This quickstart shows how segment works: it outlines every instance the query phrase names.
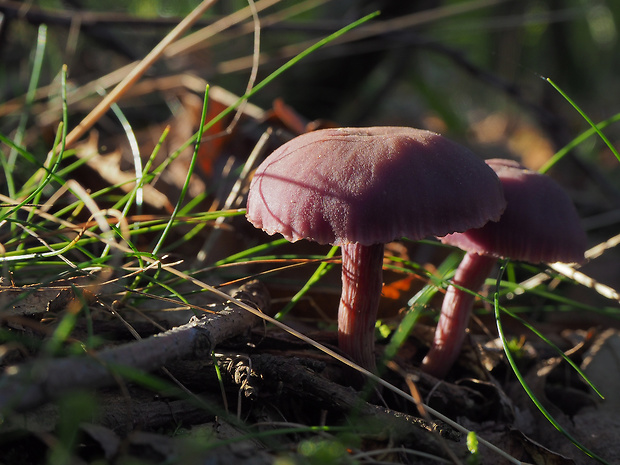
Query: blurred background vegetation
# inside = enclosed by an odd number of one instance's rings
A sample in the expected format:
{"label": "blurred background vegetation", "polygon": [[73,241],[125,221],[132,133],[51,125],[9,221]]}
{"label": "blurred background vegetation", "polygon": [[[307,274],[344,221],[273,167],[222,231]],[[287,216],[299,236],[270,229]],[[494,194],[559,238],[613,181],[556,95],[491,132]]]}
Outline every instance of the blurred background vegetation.
{"label": "blurred background vegetation", "polygon": [[[371,11],[381,10],[379,31],[362,39],[325,48],[305,60],[252,100],[267,109],[274,98],[281,97],[307,118],[326,118],[344,125],[401,124],[412,126],[430,126],[465,137],[479,130],[478,138],[503,140],[498,127],[483,130],[482,123],[497,112],[505,117],[509,132],[515,121],[530,120],[557,148],[586,125],[541,76],[550,77],[585,109],[595,122],[606,118],[617,112],[619,57],[618,24],[620,5],[610,0],[452,0],[383,1],[353,0],[303,2],[285,0],[260,13],[261,18],[270,20],[261,29],[261,52],[265,54],[259,74],[265,77],[290,54],[288,47],[323,36]],[[29,2],[0,2],[5,4],[0,43],[2,102],[26,92],[30,68],[28,60],[36,43],[37,23],[45,21],[49,28],[41,83],[51,83],[65,62],[76,85],[144,56],[169,28],[197,4],[189,1],[41,1]],[[253,44],[252,31],[231,28],[187,60],[160,63],[152,73],[167,73],[180,69],[192,72],[237,94],[243,94],[251,63],[240,59],[251,55]],[[202,21],[213,21],[246,7],[248,2],[231,0],[217,2]],[[76,32],[78,15],[88,12],[100,20]],[[306,11],[271,22],[274,13],[303,5]],[[64,15],[35,15],[39,8]],[[594,157],[593,149],[582,151]]]}
{"label": "blurred background vegetation", "polygon": [[[405,125],[435,130],[467,144],[484,157],[515,157],[531,168],[538,169],[558,150],[590,126],[544,78],[549,77],[596,122],[610,118],[619,111],[620,42],[618,38],[619,2],[608,0],[380,0],[281,0],[259,12],[261,59],[257,82],[310,44],[369,12],[379,10],[383,13],[372,23],[302,60],[250,100],[266,110],[279,98],[308,120],[323,119],[338,125]],[[44,0],[36,2],[0,1],[2,16],[0,35],[0,103],[25,95],[28,88],[39,24],[47,24],[46,46],[39,86],[52,84],[27,112],[34,125],[40,124],[40,132],[30,132],[29,147],[45,154],[60,114],[58,81],[62,64],[68,64],[70,90],[144,57],[163,35],[198,3],[184,0],[151,2],[145,1]],[[145,77],[177,76],[181,87],[183,75],[193,75],[242,96],[250,75],[254,37],[251,21],[220,32],[192,52],[159,61]],[[590,137],[569,154],[552,176],[561,177],[586,218],[592,218],[591,226],[615,226],[620,208],[620,165],[599,137]],[[135,130],[169,119],[188,100],[153,91],[118,103]],[[194,29],[217,21],[248,6],[244,0],[217,1]],[[11,135],[24,112],[4,111],[0,120],[0,131]],[[70,106],[70,122],[74,126],[94,104],[93,99]],[[618,127],[611,124],[605,132],[613,143],[619,139]]]}

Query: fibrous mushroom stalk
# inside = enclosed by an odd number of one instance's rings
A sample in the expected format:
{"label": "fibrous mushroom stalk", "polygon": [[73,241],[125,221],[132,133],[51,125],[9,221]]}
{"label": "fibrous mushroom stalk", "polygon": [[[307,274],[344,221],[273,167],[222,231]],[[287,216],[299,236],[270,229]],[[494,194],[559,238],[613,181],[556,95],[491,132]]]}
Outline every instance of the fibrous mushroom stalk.
{"label": "fibrous mushroom stalk", "polygon": [[256,170],[249,189],[246,216],[253,225],[271,234],[279,233],[290,241],[309,239],[319,243],[343,246],[343,289],[339,313],[339,339],[341,349],[360,365],[372,370],[376,365],[374,355],[374,327],[381,291],[383,244],[405,237],[415,241],[428,236],[440,236],[482,226],[490,220],[498,220],[506,205],[501,184],[496,174],[469,150],[433,132],[406,127],[373,127],[369,128],[343,128],[318,130],[298,136],[275,150]]}
{"label": "fibrous mushroom stalk", "polygon": [[372,370],[376,368],[374,349],[374,331],[378,310],[382,286],[382,268],[384,249],[384,244],[365,246],[358,243],[350,243],[342,246],[342,291],[338,314],[338,337],[340,349],[351,356],[354,361],[367,369]]}
{"label": "fibrous mushroom stalk", "polygon": [[[458,357],[466,332],[475,297],[474,293],[479,291],[485,283],[486,278],[490,276],[497,259],[493,257],[470,252],[466,254],[456,270],[452,282],[459,287],[449,286],[443,301],[440,315],[431,349],[422,362],[422,367],[424,371],[438,378],[444,378],[451,367]],[[469,293],[462,289],[469,289]]]}
{"label": "fibrous mushroom stalk", "polygon": [[[485,162],[493,169],[502,183],[507,206],[499,221],[491,221],[479,228],[474,228],[461,233],[453,233],[441,238],[441,242],[459,247],[468,252],[458,269],[453,282],[463,288],[478,291],[490,273],[497,257],[536,263],[571,262],[583,262],[587,240],[586,234],[581,226],[577,212],[570,198],[562,188],[549,177],[526,168],[512,160],[492,159]],[[473,295],[451,286],[446,294],[432,348],[422,364],[425,371],[441,378],[445,376],[458,355],[464,336],[474,299]]]}

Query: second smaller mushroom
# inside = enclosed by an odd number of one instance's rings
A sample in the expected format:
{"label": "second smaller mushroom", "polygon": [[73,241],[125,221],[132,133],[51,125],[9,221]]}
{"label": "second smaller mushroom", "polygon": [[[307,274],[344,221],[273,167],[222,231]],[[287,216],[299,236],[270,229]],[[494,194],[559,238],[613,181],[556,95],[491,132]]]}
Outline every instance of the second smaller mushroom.
{"label": "second smaller mushroom", "polygon": [[534,263],[571,262],[583,262],[586,245],[586,235],[580,224],[579,217],[571,200],[564,190],[549,177],[527,169],[515,161],[500,159],[491,159],[486,162],[496,173],[502,183],[507,203],[506,209],[498,222],[490,222],[481,228],[448,235],[440,239],[444,243],[459,247],[467,252],[451,281],[459,287],[449,286],[445,296],[431,349],[422,362],[422,370],[439,378],[444,378],[458,357],[465,335],[475,297],[473,293],[465,292],[461,287],[477,293],[491,273],[499,257]]}
{"label": "second smaller mushroom", "polygon": [[291,140],[269,155],[257,169],[251,183],[247,203],[247,220],[270,234],[279,233],[291,242],[304,238],[321,243],[340,245],[342,250],[342,290],[338,316],[339,347],[355,361],[367,369],[375,369],[374,329],[381,294],[384,243],[405,237],[416,240],[481,226],[491,219],[497,220],[505,206],[501,183],[492,170],[467,149],[435,133],[406,127],[373,127],[328,129],[306,133]]}

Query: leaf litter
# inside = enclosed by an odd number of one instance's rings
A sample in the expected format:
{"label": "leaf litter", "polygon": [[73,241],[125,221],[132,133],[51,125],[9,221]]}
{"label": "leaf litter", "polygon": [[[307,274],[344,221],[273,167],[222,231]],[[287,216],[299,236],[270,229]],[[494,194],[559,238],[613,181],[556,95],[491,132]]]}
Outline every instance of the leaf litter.
{"label": "leaf litter", "polygon": [[[273,148],[297,133],[338,124],[304,117],[279,97],[268,111],[248,102],[234,127],[227,131],[228,118],[208,129],[199,158],[200,171],[193,174],[189,197],[203,200],[187,214],[203,210],[216,213],[201,223],[188,219],[172,231],[166,257],[146,269],[137,250],[123,251],[127,263],[102,266],[94,261],[85,271],[66,265],[40,263],[7,270],[0,294],[2,328],[0,398],[4,398],[0,442],[7,463],[18,463],[18,458],[41,462],[55,451],[51,437],[69,447],[69,454],[87,462],[99,456],[111,462],[132,457],[148,463],[181,462],[210,457],[216,463],[269,463],[291,457],[303,463],[327,456],[331,460],[405,463],[464,462],[469,458],[463,435],[448,425],[420,413],[425,409],[383,389],[355,390],[366,383],[355,371],[277,327],[225,318],[228,326],[217,324],[206,332],[206,347],[178,342],[190,325],[212,325],[208,317],[183,325],[196,312],[221,312],[228,304],[196,289],[196,285],[165,274],[167,259],[213,286],[272,267],[267,257],[217,272],[186,269],[217,225],[219,233],[211,262],[225,258],[265,240],[236,216],[217,222],[219,207],[242,208],[247,179],[238,179],[239,170],[268,127],[271,132],[265,146]],[[492,325],[482,311],[453,374],[445,381],[434,380],[416,369],[432,335],[428,319],[417,325],[384,375],[386,380],[461,424],[523,463],[591,463],[546,421],[524,395],[503,360],[501,343],[489,336]],[[595,327],[607,321],[603,312],[584,332],[577,318],[574,329],[561,327],[552,314],[543,329],[607,397],[603,402],[545,344],[524,335],[519,362],[530,386],[570,433],[613,464],[618,457],[613,434],[619,430],[616,390],[617,330],[598,331]],[[123,99],[149,116],[150,106],[138,103],[156,97],[173,109],[170,116],[157,122],[148,121],[136,133],[143,158],[157,150],[157,175],[144,185],[143,214],[128,216],[129,225],[161,221],[171,212],[184,184],[192,152],[190,146],[170,160],[169,155],[191,138],[200,123],[201,96],[207,82],[190,73],[145,79],[131,87]],[[84,164],[71,173],[91,195],[109,187],[114,199],[132,193],[136,176],[126,137],[104,121],[71,149]],[[418,288],[426,283],[441,250],[434,246],[398,243],[387,248],[392,255],[424,266],[420,269],[387,268],[382,321],[394,329]],[[328,272],[284,321],[321,343],[334,348],[333,312],[338,286],[337,274]],[[290,297],[305,274],[303,265],[298,272],[265,278],[267,299],[243,300],[272,315]],[[56,218],[54,214],[71,201],[68,195],[45,208],[54,218],[34,215],[41,232],[60,219],[96,239],[95,226],[77,210]],[[238,97],[221,87],[210,85],[208,120],[237,102]],[[44,343],[72,313],[76,318],[60,353],[45,352]],[[81,385],[91,398],[85,401],[92,414],[87,420],[67,414],[71,404],[67,399]],[[306,244],[300,247],[283,246],[275,252],[282,257],[322,257],[326,249]],[[148,227],[129,238],[145,254],[159,229]],[[31,109],[53,127],[59,114],[49,101]],[[585,266],[586,275],[602,275],[594,283],[612,282],[594,261]],[[81,97],[68,107],[77,114],[93,108],[93,101]],[[593,301],[578,285],[567,290],[575,302]],[[478,463],[497,463],[497,455],[481,447]],[[72,264],[87,260],[87,249],[65,254]],[[62,438],[62,427],[75,430],[79,442]],[[607,310],[616,306],[603,297],[591,305]],[[537,304],[526,279],[520,292]],[[240,181],[237,197],[227,204],[230,187]],[[151,283],[134,289],[135,272]],[[4,223],[2,243],[15,247]],[[565,278],[552,274],[551,291]],[[610,241],[604,259],[618,254]],[[160,147],[158,140],[166,127],[171,131]],[[342,444],[345,448],[320,449],[324,444]],[[510,327],[515,337],[521,337],[524,328]],[[115,283],[103,285],[111,269]],[[519,301],[518,293],[512,293],[505,302]],[[427,309],[436,309],[441,291]],[[164,299],[161,288],[176,291]],[[105,354],[118,354],[119,365]],[[513,143],[523,142],[523,131]]]}

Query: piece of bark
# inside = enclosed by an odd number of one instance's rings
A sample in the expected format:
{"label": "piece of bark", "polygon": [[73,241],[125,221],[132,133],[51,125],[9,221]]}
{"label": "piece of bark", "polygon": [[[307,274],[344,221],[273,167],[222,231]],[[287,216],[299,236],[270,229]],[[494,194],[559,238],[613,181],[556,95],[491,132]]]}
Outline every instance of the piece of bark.
{"label": "piece of bark", "polygon": [[[241,334],[260,322],[260,318],[233,304],[223,303],[222,310],[214,314],[207,314],[204,318],[192,319],[189,323],[151,337],[77,357],[70,357],[59,359],[38,360],[26,364],[8,367],[0,378],[0,410],[8,407],[16,411],[26,411],[73,389],[98,387],[113,384],[117,375],[128,371],[150,371],[183,357],[208,357],[215,346],[228,338]],[[234,294],[234,298],[245,302],[258,308],[264,312],[268,310],[270,299],[266,289],[259,281],[253,281],[244,285]]]}
{"label": "piece of bark", "polygon": [[0,285],[0,320],[6,320],[10,321],[12,317],[22,316],[35,317],[41,317],[50,311],[58,311],[65,308],[75,301],[94,301],[94,294],[85,288],[81,288],[81,295],[76,295],[75,288],[88,281],[82,279],[58,280],[48,285],[38,285],[16,287]]}
{"label": "piece of bark", "polygon": [[[269,465],[274,463],[275,456],[247,431],[238,429],[225,421],[218,419],[202,425],[185,434],[171,435],[153,431],[134,431],[125,437],[117,436],[115,432],[98,425],[82,424],[80,429],[99,445],[108,460],[117,463],[186,463],[203,463],[211,465]],[[205,440],[212,444],[218,443],[217,447],[204,447]]]}
{"label": "piece of bark", "polygon": [[112,430],[117,434],[124,436],[135,430],[150,431],[157,431],[175,425],[181,425],[185,427],[214,421],[216,414],[202,404],[215,405],[216,399],[208,399],[201,395],[200,402],[182,399],[146,399],[139,396],[132,396],[131,400],[123,399],[119,396],[113,395],[111,396],[102,396],[100,401],[105,402],[105,409],[102,409],[96,420],[97,424]]}
{"label": "piece of bark", "polygon": [[235,380],[249,397],[271,395],[280,392],[283,397],[300,396],[304,402],[313,402],[318,407],[339,415],[355,412],[356,423],[363,425],[364,434],[374,435],[373,439],[393,441],[400,444],[415,444],[416,448],[441,455],[445,453],[445,442],[440,440],[439,436],[450,441],[459,441],[460,434],[440,422],[429,422],[416,417],[366,402],[357,391],[332,382],[306,366],[298,358],[280,357],[268,354],[251,355],[251,365],[244,367],[242,363],[232,363],[220,369],[229,368],[228,375]]}

